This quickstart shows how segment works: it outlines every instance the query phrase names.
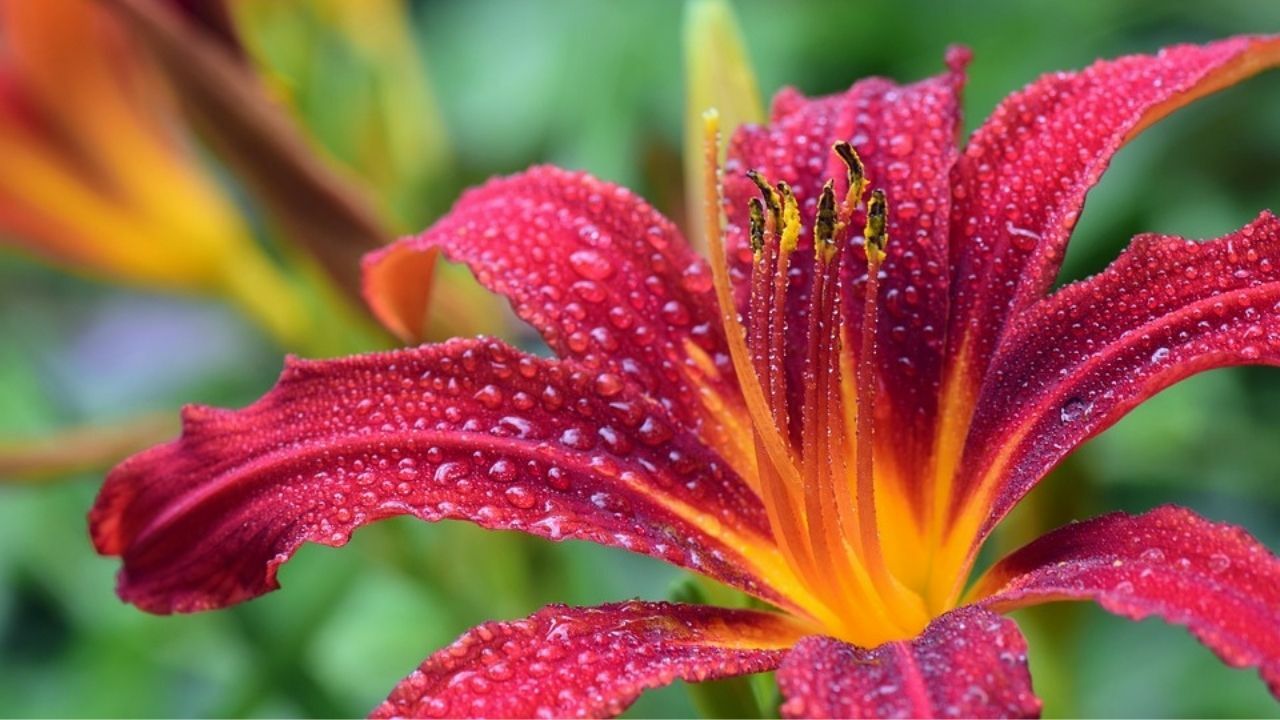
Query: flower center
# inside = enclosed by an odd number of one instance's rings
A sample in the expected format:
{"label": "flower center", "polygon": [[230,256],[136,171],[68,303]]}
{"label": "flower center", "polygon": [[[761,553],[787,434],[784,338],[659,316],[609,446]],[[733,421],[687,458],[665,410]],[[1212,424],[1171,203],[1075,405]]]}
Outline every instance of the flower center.
{"label": "flower center", "polygon": [[[833,150],[846,165],[848,190],[839,201],[830,180],[820,194],[812,230],[813,258],[803,342],[795,343],[786,323],[793,265],[806,255],[795,253],[803,233],[798,202],[786,183],[771,184],[757,172],[748,173],[762,194],[749,202],[752,267],[745,326],[734,305],[721,235],[716,116],[707,115],[708,240],[715,283],[730,353],[750,418],[757,484],[777,544],[796,580],[822,607],[827,632],[865,646],[916,635],[931,619],[921,595],[901,583],[888,569],[880,541],[881,524],[877,523],[872,439],[877,383],[875,346],[880,266],[885,257],[887,200],[882,190],[866,193],[869,184],[857,152],[847,143],[837,143]],[[849,337],[841,269],[859,249],[865,258],[866,280],[859,337]],[[801,388],[789,388],[788,368],[799,364]],[[858,224],[862,228],[860,244],[852,237]]]}

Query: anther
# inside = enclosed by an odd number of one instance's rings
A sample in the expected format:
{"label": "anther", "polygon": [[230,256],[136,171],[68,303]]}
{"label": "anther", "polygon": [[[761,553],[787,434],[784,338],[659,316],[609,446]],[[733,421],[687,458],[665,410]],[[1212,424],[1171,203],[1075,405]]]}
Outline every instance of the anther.
{"label": "anther", "polygon": [[780,248],[782,253],[791,253],[797,245],[801,228],[801,223],[798,203],[789,185],[784,181],[779,181],[777,185],[777,191],[782,200],[782,229],[780,233]]}
{"label": "anther", "polygon": [[759,189],[766,205],[774,217],[775,223],[779,222],[779,217],[782,210],[778,193],[763,177],[758,171],[753,169],[747,171],[746,175]]}
{"label": "anther", "polygon": [[865,246],[868,261],[878,264],[885,259],[885,251],[888,241],[888,235],[886,230],[887,218],[887,201],[884,191],[880,189],[875,189],[868,203],[866,222],[864,230]]}
{"label": "anther", "polygon": [[750,242],[753,253],[759,258],[764,249],[765,222],[764,215],[764,203],[759,197],[753,197],[748,201],[750,220]]}
{"label": "anther", "polygon": [[836,227],[836,212],[834,191],[832,181],[828,180],[823,189],[819,199],[817,214],[814,231],[815,247],[821,249],[823,260],[830,260],[836,249],[835,237]]}
{"label": "anther", "polygon": [[833,149],[845,164],[847,169],[848,190],[846,201],[851,207],[856,205],[860,200],[865,189],[866,183],[865,167],[857,153],[849,143],[844,141],[839,141],[833,145]]}

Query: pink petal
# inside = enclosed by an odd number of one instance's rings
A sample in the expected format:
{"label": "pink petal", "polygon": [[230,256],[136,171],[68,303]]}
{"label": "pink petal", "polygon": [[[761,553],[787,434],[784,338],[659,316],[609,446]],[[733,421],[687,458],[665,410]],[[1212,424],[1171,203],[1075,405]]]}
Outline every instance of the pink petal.
{"label": "pink petal", "polygon": [[1280,560],[1240,527],[1210,522],[1183,507],[1165,506],[1139,516],[1116,513],[1059,528],[1008,556],[987,572],[972,593],[985,605],[1003,611],[1054,600],[1093,600],[1109,611],[1138,621],[1153,615],[1186,628],[1231,667],[1257,667],[1272,693],[1280,698]]}
{"label": "pink petal", "polygon": [[966,369],[963,381],[973,392],[1009,318],[1042,297],[1055,281],[1067,242],[1090,188],[1098,181],[1114,154],[1139,132],[1180,107],[1280,63],[1280,37],[1238,37],[1201,46],[1184,45],[1166,48],[1152,56],[1137,55],[1099,62],[1080,72],[1048,74],[1004,101],[974,135],[954,170],[955,200],[951,241],[953,307],[948,340],[949,360]]}
{"label": "pink petal", "polygon": [[[588,368],[623,375],[666,404],[678,422],[697,428],[703,416],[698,389],[690,380],[690,372],[731,400],[737,396],[706,263],[691,249],[676,227],[628,190],[588,176],[551,167],[537,167],[519,175],[495,179],[466,193],[446,216],[420,235],[406,238],[365,258],[365,293],[375,311],[389,328],[408,336],[420,322],[424,291],[435,252],[442,251],[451,259],[467,263],[482,284],[509,299],[518,314],[538,329],[559,357],[575,359]],[[685,345],[701,349],[715,365],[708,375],[696,368]]]}
{"label": "pink petal", "polygon": [[1204,370],[1238,364],[1280,364],[1280,220],[1265,212],[1257,220],[1235,233],[1204,243],[1157,235],[1140,236],[1104,273],[1069,286],[1023,311],[1012,323],[994,359],[974,416],[961,477],[962,492],[972,493],[985,480],[984,496],[993,499],[984,527],[987,531],[1048,471],[1079,444],[1110,426],[1136,405],[1182,378]]}
{"label": "pink petal", "polygon": [[937,618],[922,634],[911,640],[887,643],[869,651],[828,637],[810,637],[800,641],[778,670],[778,679],[785,701],[781,709],[785,717],[835,718],[862,717],[895,718],[953,717],[1038,717],[1042,702],[1034,695],[1026,662],[1026,641],[1012,621],[980,607],[966,606]]}
{"label": "pink petal", "polygon": [[488,528],[518,530],[553,539],[583,539],[644,553],[701,572],[785,605],[785,600],[752,576],[753,561],[775,554],[761,505],[747,486],[693,436],[677,429],[660,405],[638,393],[636,384],[567,363],[523,354],[496,341],[478,339],[331,361],[290,361],[276,387],[254,405],[237,411],[192,406],[185,411],[183,437],[132,457],[111,473],[89,518],[98,552],[124,558],[118,586],[121,597],[153,612],[195,611],[231,604],[277,588],[276,571],[304,541],[341,546],[358,526],[406,513],[424,520],[467,519]]}
{"label": "pink petal", "polygon": [[588,608],[552,605],[521,621],[485,623],[433,655],[397,686],[388,699],[372,713],[372,717],[611,717],[624,711],[644,690],[667,685],[678,679],[696,682],[775,669],[798,634],[783,616],[760,612],[640,601]]}
{"label": "pink petal", "polygon": [[[775,97],[772,122],[766,127],[744,126],[732,138],[725,169],[726,211],[733,271],[740,292],[744,292],[750,276],[750,252],[746,238],[749,199],[760,193],[744,172],[754,168],[771,181],[790,183],[799,202],[805,227],[812,228],[819,194],[826,179],[835,179],[839,198],[846,192],[845,167],[831,149],[836,140],[850,141],[862,158],[871,187],[885,189],[890,207],[888,256],[882,267],[881,295],[882,319],[878,327],[880,374],[892,392],[883,394],[885,407],[878,417],[885,430],[876,434],[886,445],[880,452],[893,453],[903,471],[924,465],[907,461],[929,451],[933,436],[948,303],[948,219],[951,207],[949,172],[959,153],[960,98],[968,52],[957,48],[948,55],[949,72],[904,87],[881,78],[862,80],[841,94],[809,99],[788,88]],[[811,237],[805,236],[793,260],[789,325],[794,347],[803,347],[813,261]],[[849,304],[847,316],[852,338],[858,338],[866,264],[861,251],[845,254]],[[801,388],[802,353],[794,353],[790,386],[794,392]],[[922,477],[905,478],[918,493]]]}

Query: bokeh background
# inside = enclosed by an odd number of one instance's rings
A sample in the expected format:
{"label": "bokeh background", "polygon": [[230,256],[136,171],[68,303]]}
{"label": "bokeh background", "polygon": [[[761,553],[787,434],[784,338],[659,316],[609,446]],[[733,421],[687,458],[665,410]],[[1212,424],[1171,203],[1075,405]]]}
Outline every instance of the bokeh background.
{"label": "bokeh background", "polygon": [[[362,530],[343,550],[307,547],[281,572],[283,591],[227,611],[184,617],[151,617],[119,602],[112,592],[116,563],[93,554],[83,519],[102,477],[99,469],[0,481],[0,714],[16,716],[345,716],[363,714],[426,655],[479,620],[522,616],[549,602],[594,603],[633,597],[667,598],[681,573],[654,561],[572,542],[556,545],[449,523],[433,526],[400,519]],[[681,1],[467,0],[411,2],[404,11],[413,72],[387,81],[422,83],[421,95],[388,94],[358,47],[335,40],[323,14],[298,11],[236,13],[249,55],[330,163],[351,170],[375,193],[395,232],[419,229],[468,184],[543,161],[583,169],[632,187],[677,218],[682,216]],[[86,436],[62,433],[88,424],[127,430],[171,418],[183,402],[245,405],[272,384],[287,345],[215,298],[131,289],[101,274],[69,272],[0,245],[0,450],[80,448]],[[1006,94],[1047,71],[1083,67],[1091,60],[1246,32],[1280,32],[1280,4],[1263,0],[1226,2],[995,1],[789,2],[735,2],[761,88],[767,95],[788,83],[808,93],[833,92],[871,73],[909,81],[940,70],[947,45],[964,43],[975,51],[965,105],[970,129]],[[1051,526],[1109,509],[1144,510],[1167,501],[1185,504],[1214,519],[1242,524],[1275,549],[1280,544],[1280,371],[1249,368],[1207,373],[1160,395],[1077,453],[1047,481],[995,540],[1008,548]],[[1063,281],[1100,270],[1135,233],[1152,230],[1207,238],[1239,227],[1263,208],[1280,209],[1280,73],[1271,73],[1203,101],[1161,123],[1123,151],[1090,199],[1066,260]],[[1089,606],[1025,610],[1018,616],[1030,641],[1032,671],[1049,716],[1275,716],[1277,707],[1253,672],[1226,669],[1184,632],[1153,620],[1134,624]],[[261,241],[271,243],[272,230],[234,175],[200,152]],[[676,686],[644,696],[630,712],[640,716],[688,716],[696,711],[685,688]],[[351,128],[378,123],[411,149],[370,154]],[[397,156],[420,159],[426,173],[394,168]],[[353,331],[336,348],[383,342]],[[313,333],[348,332],[321,322]],[[323,344],[291,349],[321,355]]]}

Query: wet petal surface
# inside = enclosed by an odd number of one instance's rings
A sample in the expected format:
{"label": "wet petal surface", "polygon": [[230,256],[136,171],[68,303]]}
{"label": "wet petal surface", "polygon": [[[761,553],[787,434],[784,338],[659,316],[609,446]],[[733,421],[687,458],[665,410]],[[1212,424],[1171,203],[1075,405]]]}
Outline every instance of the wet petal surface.
{"label": "wet petal surface", "polygon": [[1110,612],[1136,620],[1155,615],[1170,623],[1182,625],[1232,667],[1257,667],[1274,695],[1280,698],[1280,560],[1240,527],[1211,522],[1186,509],[1168,505],[1138,516],[1116,513],[1062,527],[1021,548],[995,565],[973,589],[982,604],[1002,611],[1057,600],[1093,600]]}
{"label": "wet petal surface", "polygon": [[586,372],[575,365],[529,356],[492,340],[456,340],[442,345],[332,361],[290,361],[275,389],[247,409],[187,408],[182,438],[132,457],[111,474],[89,518],[98,551],[124,557],[119,588],[122,597],[152,612],[193,611],[231,604],[276,588],[276,569],[305,541],[341,546],[360,525],[405,513],[425,520],[466,519],[488,528],[520,530],[551,539],[584,539],[654,556],[708,574],[775,601],[785,602],[752,575],[778,561],[759,501],[734,473],[693,437],[677,430],[659,405],[635,392],[634,384],[608,373]]}
{"label": "wet petal surface", "polygon": [[677,679],[696,682],[775,669],[798,633],[782,616],[752,611],[637,601],[590,608],[550,606],[527,618],[511,622],[492,622],[479,626],[435,654],[398,685],[387,700],[372,713],[372,717],[611,717],[623,711],[645,690],[670,684]]}
{"label": "wet petal surface", "polygon": [[1037,717],[1042,703],[1033,693],[1026,663],[1026,641],[1012,621],[982,608],[968,606],[937,618],[921,635],[911,640],[887,643],[869,651],[828,637],[807,637],[799,643],[777,672],[784,699],[782,710],[785,717],[840,718],[853,717],[906,718],[917,717]]}
{"label": "wet petal surface", "polygon": [[961,495],[986,505],[983,531],[989,530],[1041,477],[1082,442],[1110,426],[1136,405],[1188,375],[1218,367],[1245,364],[1280,364],[1280,220],[1265,212],[1256,221],[1234,233],[1205,243],[1158,235],[1141,235],[1104,273],[1069,286],[1025,310],[1013,323],[995,358],[976,411],[959,480]]}

